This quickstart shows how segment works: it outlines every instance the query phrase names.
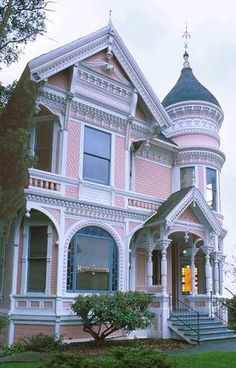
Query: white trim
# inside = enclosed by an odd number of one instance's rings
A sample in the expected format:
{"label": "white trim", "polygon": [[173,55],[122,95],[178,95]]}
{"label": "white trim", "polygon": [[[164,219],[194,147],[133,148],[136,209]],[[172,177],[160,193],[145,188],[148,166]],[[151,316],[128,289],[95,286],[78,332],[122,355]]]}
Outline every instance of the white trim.
{"label": "white trim", "polygon": [[45,294],[49,295],[51,292],[51,274],[52,256],[52,245],[53,239],[52,226],[50,223],[47,228],[47,246],[46,265],[46,277],[45,290]]}

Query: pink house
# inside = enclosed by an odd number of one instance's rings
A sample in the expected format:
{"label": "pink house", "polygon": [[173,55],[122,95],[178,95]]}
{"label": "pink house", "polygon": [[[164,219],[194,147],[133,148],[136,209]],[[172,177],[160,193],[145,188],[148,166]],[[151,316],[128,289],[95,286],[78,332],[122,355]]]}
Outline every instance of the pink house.
{"label": "pink house", "polygon": [[[134,335],[155,336],[165,338],[177,335],[188,340],[197,334],[197,328],[189,327],[190,335],[180,330],[181,313],[211,320],[212,296],[219,298],[222,294],[223,240],[226,234],[222,221],[220,194],[220,172],[226,158],[220,150],[219,130],[223,119],[223,112],[217,100],[195,77],[189,64],[188,53],[184,53],[184,65],[177,83],[161,104],[116,30],[111,23],[107,27],[34,59],[27,64],[31,80],[40,86],[30,138],[30,154],[36,158],[34,167],[29,168],[29,183],[25,190],[26,206],[16,215],[14,241],[0,251],[2,264],[0,282],[0,314],[9,314],[10,324],[1,337],[10,344],[25,336],[41,333],[57,336],[63,335],[66,340],[80,340],[89,337],[83,332],[80,320],[72,314],[70,307],[76,294],[136,290],[155,293],[155,302],[151,307],[156,315],[153,325],[145,331],[134,331]],[[227,336],[231,336],[229,331],[224,331]]]}

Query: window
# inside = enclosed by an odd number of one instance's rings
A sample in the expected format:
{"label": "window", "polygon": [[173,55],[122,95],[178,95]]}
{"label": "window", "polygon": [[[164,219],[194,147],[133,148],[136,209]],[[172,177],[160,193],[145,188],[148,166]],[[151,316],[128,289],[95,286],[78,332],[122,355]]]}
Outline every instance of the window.
{"label": "window", "polygon": [[[182,288],[181,286],[182,292],[182,294],[190,294],[192,290],[191,285],[191,269],[189,265],[187,265],[181,268],[182,283],[181,281]],[[195,288],[197,294],[198,292],[198,271],[196,267],[195,268]]]}
{"label": "window", "polygon": [[46,282],[46,269],[47,261],[46,263],[47,251],[47,241],[48,237],[47,234],[48,226],[30,226],[29,235],[29,240],[28,263],[28,292],[45,292]]}
{"label": "window", "polygon": [[153,268],[153,285],[161,285],[161,251],[159,250],[153,250],[152,254]]}
{"label": "window", "polygon": [[195,168],[193,167],[184,167],[180,169],[180,179],[181,189],[194,185],[193,184],[195,173]]}
{"label": "window", "polygon": [[217,208],[217,191],[216,174],[216,170],[210,168],[206,168],[206,199],[208,204],[211,209],[216,210]]}
{"label": "window", "polygon": [[68,249],[68,261],[67,284],[67,291],[113,291],[117,290],[118,282],[118,256],[117,247],[112,237],[105,230],[92,226],[83,229],[74,235]]}
{"label": "window", "polygon": [[111,135],[107,133],[91,128],[85,126],[84,145],[84,151],[83,174],[83,178],[88,180],[102,184],[109,185],[110,181],[110,167]]}
{"label": "window", "polygon": [[45,121],[41,122],[37,122],[35,128],[35,137],[34,154],[36,157],[36,161],[35,168],[39,169],[40,170],[51,172],[52,170],[52,154],[53,136],[54,124],[50,121]]}

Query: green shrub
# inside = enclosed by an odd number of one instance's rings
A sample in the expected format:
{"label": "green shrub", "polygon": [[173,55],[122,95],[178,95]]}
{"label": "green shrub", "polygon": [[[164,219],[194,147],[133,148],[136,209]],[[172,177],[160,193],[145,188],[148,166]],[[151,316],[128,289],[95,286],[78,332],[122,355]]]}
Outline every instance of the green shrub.
{"label": "green shrub", "polygon": [[83,359],[81,356],[75,354],[63,353],[57,353],[48,361],[43,363],[41,366],[43,368],[82,368],[81,363]]}
{"label": "green shrub", "polygon": [[4,348],[2,354],[1,352],[1,356],[7,356],[16,354],[21,353],[27,351],[48,352],[55,352],[59,351],[62,347],[63,345],[63,341],[61,338],[56,340],[51,336],[46,335],[42,334],[38,334],[29,338],[24,338],[21,342],[17,342],[9,347]]}
{"label": "green shrub", "polygon": [[74,304],[72,305],[72,309],[82,320],[83,330],[91,335],[95,341],[103,341],[108,336],[116,331],[124,329],[127,333],[137,328],[143,329],[150,325],[154,315],[149,309],[150,304],[152,303],[154,298],[153,295],[147,293],[134,291],[135,292],[130,291],[128,292],[117,292],[110,294],[106,294],[86,296],[80,295],[76,298]]}
{"label": "green shrub", "polygon": [[78,355],[72,354],[57,354],[49,361],[43,364],[40,368],[174,368],[175,364],[167,359],[169,358],[162,355],[158,351],[145,347],[141,347],[137,348],[115,348],[111,349],[109,354],[103,356],[89,357],[83,357]]}
{"label": "green shrub", "polygon": [[9,347],[5,347],[1,353],[0,356],[8,356],[25,352],[27,350],[26,346],[24,342],[16,342],[16,343],[12,345]]}
{"label": "green shrub", "polygon": [[56,339],[55,341],[54,337],[46,335],[40,333],[30,338],[27,338],[23,340],[25,345],[26,345],[26,350],[36,351],[41,352],[56,352],[60,350],[63,345],[63,341],[62,338]]}

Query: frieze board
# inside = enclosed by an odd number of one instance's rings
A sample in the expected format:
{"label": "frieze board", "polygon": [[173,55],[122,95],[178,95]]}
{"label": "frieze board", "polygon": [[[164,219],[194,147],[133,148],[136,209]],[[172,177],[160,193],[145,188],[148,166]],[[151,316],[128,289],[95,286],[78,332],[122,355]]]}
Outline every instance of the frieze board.
{"label": "frieze board", "polygon": [[148,218],[148,216],[139,212],[131,211],[127,211],[113,208],[102,206],[98,206],[90,204],[85,202],[79,201],[71,201],[60,198],[50,196],[45,196],[34,193],[29,193],[29,190],[26,190],[26,201],[39,202],[43,204],[49,204],[54,205],[60,207],[65,207],[68,213],[78,213],[76,212],[83,209],[84,213],[89,210],[90,216],[92,215],[96,217],[98,213],[102,213],[104,216],[107,215],[112,216],[120,221],[122,219],[128,218],[132,218],[144,221]]}
{"label": "frieze board", "polygon": [[214,165],[217,169],[221,170],[222,167],[225,161],[225,158],[223,154],[219,150],[219,153],[196,150],[188,150],[190,151],[178,152],[175,159],[175,164],[179,165],[184,163],[187,161],[193,163],[193,162]]}
{"label": "frieze board", "polygon": [[106,78],[101,75],[97,75],[94,73],[92,73],[82,69],[78,69],[78,80],[95,87],[98,89],[103,90],[115,96],[125,100],[129,100],[130,101],[132,94],[132,89],[130,88],[126,88],[117,83],[113,80]]}
{"label": "frieze board", "polygon": [[169,115],[171,119],[179,118],[180,116],[183,117],[196,117],[196,115],[201,116],[205,115],[207,117],[213,120],[218,126],[219,129],[221,125],[224,118],[224,115],[222,110],[218,108],[214,105],[201,101],[198,102],[200,103],[194,103],[185,101],[185,102],[178,103],[167,108],[166,110]]}

